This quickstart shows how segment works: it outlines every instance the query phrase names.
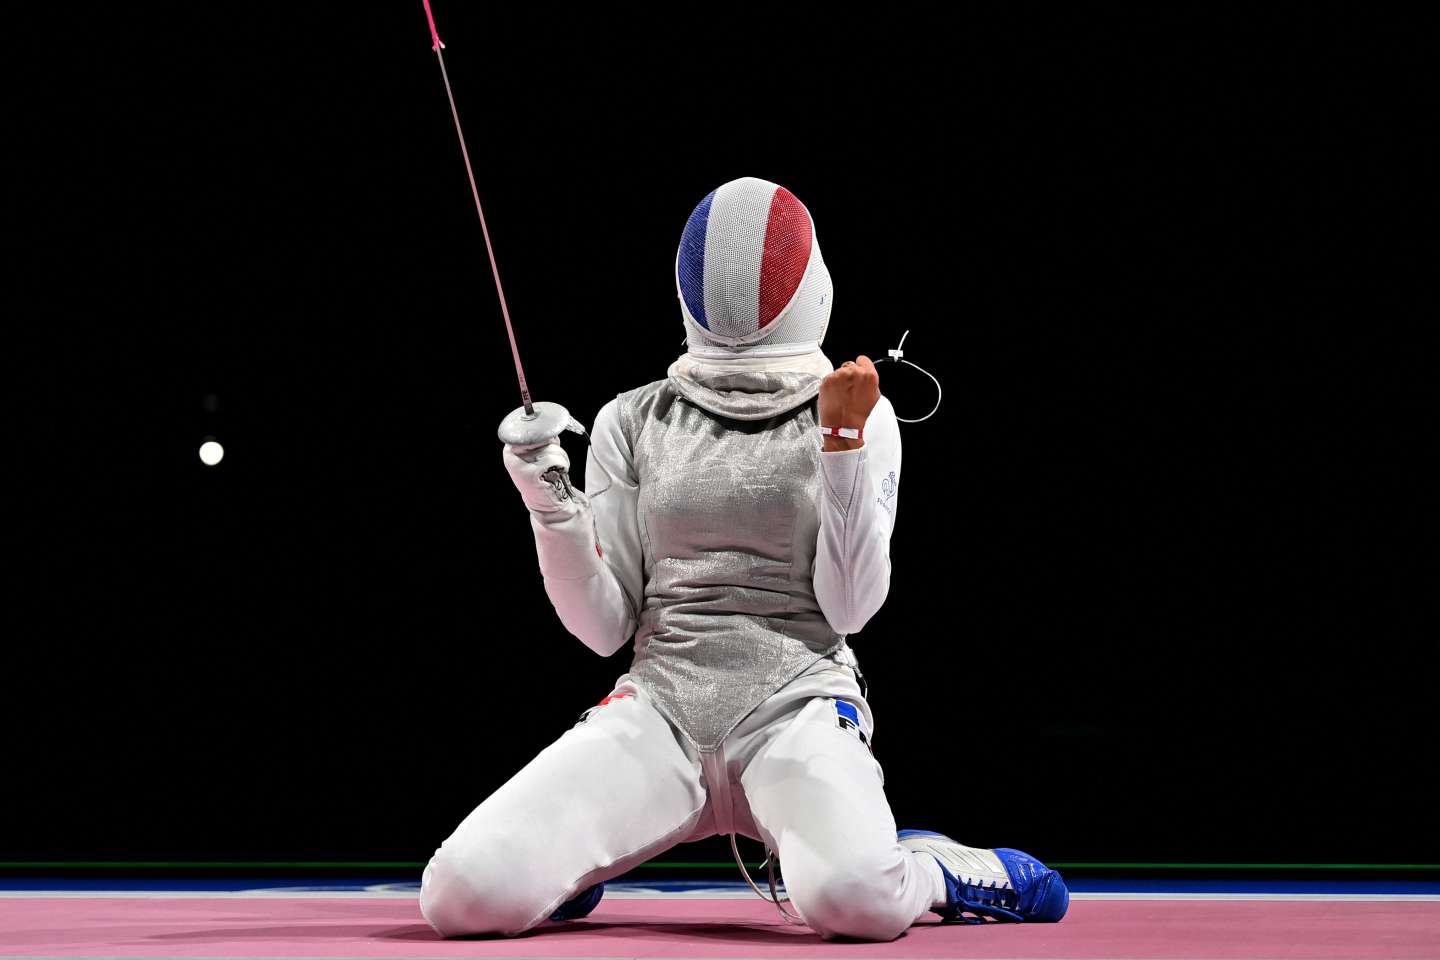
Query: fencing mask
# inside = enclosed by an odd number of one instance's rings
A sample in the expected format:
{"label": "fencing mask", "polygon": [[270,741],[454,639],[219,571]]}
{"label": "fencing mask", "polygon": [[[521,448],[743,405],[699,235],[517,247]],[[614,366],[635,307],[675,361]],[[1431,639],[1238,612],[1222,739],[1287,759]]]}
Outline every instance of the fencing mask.
{"label": "fencing mask", "polygon": [[786,356],[816,351],[823,340],[833,301],[831,280],[820,253],[813,222],[806,207],[784,187],[756,178],[744,178],[726,183],[705,197],[690,215],[681,239],[676,264],[676,281],[690,354],[709,357]]}

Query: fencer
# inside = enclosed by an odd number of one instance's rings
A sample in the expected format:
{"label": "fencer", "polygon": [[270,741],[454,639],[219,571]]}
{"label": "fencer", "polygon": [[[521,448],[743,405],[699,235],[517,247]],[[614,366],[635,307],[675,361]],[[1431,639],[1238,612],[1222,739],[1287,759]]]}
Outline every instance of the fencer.
{"label": "fencer", "polygon": [[718,834],[753,838],[777,853],[791,907],[820,936],[891,941],[931,910],[950,920],[1055,921],[1065,915],[1069,894],[1059,874],[1018,850],[968,848],[937,832],[897,830],[873,751],[874,721],[849,637],[858,633],[886,599],[901,468],[900,430],[872,363],[863,355],[835,369],[821,348],[834,302],[810,211],[788,189],[748,177],[717,188],[697,205],[683,229],[674,274],[688,347],[661,379],[618,395],[602,407],[593,426],[582,491],[571,484],[568,457],[557,437],[531,445],[505,444],[502,458],[528,509],[545,590],[565,628],[592,650],[610,657],[633,639],[633,662],[598,705],[476,808],[440,846],[424,871],[419,906],[440,935],[517,934],[547,922],[583,917],[600,901],[605,883],[677,844]]}

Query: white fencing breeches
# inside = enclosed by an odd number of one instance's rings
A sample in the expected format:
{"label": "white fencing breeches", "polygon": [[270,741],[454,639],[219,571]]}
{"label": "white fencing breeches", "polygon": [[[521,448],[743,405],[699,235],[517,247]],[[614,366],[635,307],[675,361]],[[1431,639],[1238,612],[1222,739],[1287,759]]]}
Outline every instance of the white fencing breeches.
{"label": "white fencing breeches", "polygon": [[[517,934],[544,922],[557,907],[591,885],[623,874],[681,842],[734,832],[765,842],[778,853],[792,905],[810,927],[825,938],[845,936],[874,940],[893,940],[935,905],[945,903],[943,876],[933,858],[905,850],[896,842],[896,825],[883,791],[883,774],[860,735],[870,735],[870,713],[848,670],[827,665],[780,690],[743,721],[714,754],[702,754],[686,743],[629,677],[622,677],[612,698],[563,735],[474,810],[436,852],[424,872],[419,905],[427,922],[441,935]],[[838,721],[836,696],[859,707],[861,731]]]}

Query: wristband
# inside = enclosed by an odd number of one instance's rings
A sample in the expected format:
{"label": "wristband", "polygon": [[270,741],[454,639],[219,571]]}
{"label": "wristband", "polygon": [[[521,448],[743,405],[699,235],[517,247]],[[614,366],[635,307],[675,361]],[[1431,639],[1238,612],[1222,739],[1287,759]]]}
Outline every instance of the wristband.
{"label": "wristband", "polygon": [[863,428],[843,427],[834,427],[821,425],[818,429],[822,435],[835,436],[850,439],[863,440]]}

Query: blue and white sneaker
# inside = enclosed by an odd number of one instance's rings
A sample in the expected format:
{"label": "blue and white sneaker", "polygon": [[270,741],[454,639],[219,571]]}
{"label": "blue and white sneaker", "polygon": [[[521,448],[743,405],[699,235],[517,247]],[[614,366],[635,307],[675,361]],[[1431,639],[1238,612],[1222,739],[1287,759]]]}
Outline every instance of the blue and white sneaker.
{"label": "blue and white sneaker", "polygon": [[552,913],[549,919],[555,921],[573,920],[583,918],[593,911],[600,901],[604,892],[604,883],[600,882],[593,885],[564,903]]}
{"label": "blue and white sneaker", "polygon": [[934,911],[947,921],[978,923],[987,921],[1016,922],[1057,922],[1068,910],[1069,892],[1060,874],[1029,855],[1014,849],[1000,848],[992,850],[964,846],[939,833],[919,830],[901,830],[896,837],[902,846],[912,851],[930,854],[939,864],[945,879],[948,902],[947,907]]}

